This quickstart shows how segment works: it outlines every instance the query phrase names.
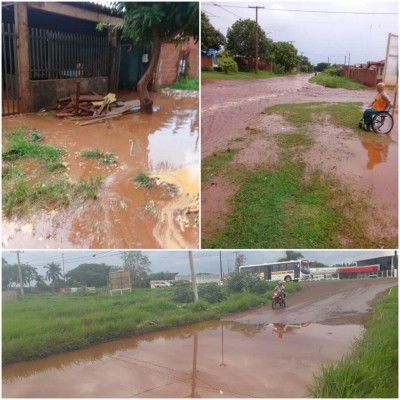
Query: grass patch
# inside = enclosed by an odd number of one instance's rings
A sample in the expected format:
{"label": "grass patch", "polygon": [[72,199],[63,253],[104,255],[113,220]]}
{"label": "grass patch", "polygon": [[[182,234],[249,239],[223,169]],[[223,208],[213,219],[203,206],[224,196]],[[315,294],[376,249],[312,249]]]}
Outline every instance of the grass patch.
{"label": "grass patch", "polygon": [[202,168],[201,173],[201,181],[206,183],[211,176],[221,172],[225,165],[229,163],[237,152],[237,150],[228,150],[230,151],[225,151],[213,154],[213,155],[206,158],[202,160],[201,167]]}
{"label": "grass patch", "polygon": [[146,174],[142,172],[139,172],[132,180],[137,186],[143,189],[149,190],[150,189],[154,186],[155,183],[155,179]]}
{"label": "grass patch", "polygon": [[89,159],[93,159],[98,161],[101,165],[107,166],[112,165],[116,163],[115,159],[115,155],[113,153],[105,152],[101,151],[97,149],[92,149],[94,150],[86,150],[81,153],[82,157]]}
{"label": "grass patch", "polygon": [[85,179],[80,181],[75,190],[76,194],[83,197],[84,200],[91,199],[97,199],[98,193],[101,189],[103,184],[103,178],[100,176],[95,177],[91,176],[86,181]]}
{"label": "grass patch", "polygon": [[[3,365],[20,361],[26,361],[64,352],[88,347],[96,343],[119,338],[130,337],[146,333],[203,321],[219,319],[228,313],[245,310],[263,305],[270,302],[271,292],[258,294],[250,293],[242,293],[229,296],[221,302],[211,304],[203,299],[199,304],[190,303],[186,304],[179,303],[173,300],[173,288],[161,288],[156,290],[148,289],[136,289],[130,294],[111,297],[106,290],[86,295],[78,293],[28,294],[22,301],[3,303],[2,359]],[[301,286],[296,283],[291,283],[285,286],[295,291]]]}
{"label": "grass patch", "polygon": [[296,147],[309,147],[313,145],[315,141],[311,136],[306,133],[295,132],[293,133],[288,133],[280,134],[277,138],[278,146],[284,149]]}
{"label": "grass patch", "polygon": [[319,376],[315,377],[315,382],[309,389],[309,397],[320,398],[398,398],[398,287],[393,287],[385,298],[374,307],[374,317],[368,321],[365,334],[355,345],[352,354],[337,363],[324,366]]}
{"label": "grass patch", "polygon": [[368,89],[368,87],[352,79],[330,75],[322,72],[315,76],[309,79],[309,82],[314,83],[330,88],[342,88],[352,90],[359,90]]}
{"label": "grass patch", "polygon": [[212,71],[214,72],[206,71],[202,71],[201,76],[202,80],[243,80],[264,79],[276,77],[281,75],[266,71],[259,71],[257,75],[253,72],[241,72],[230,74],[226,74],[222,72]]}
{"label": "grass patch", "polygon": [[198,91],[199,89],[199,78],[193,77],[189,77],[187,78],[179,78],[179,80],[171,84],[169,87],[173,89],[183,90]]}

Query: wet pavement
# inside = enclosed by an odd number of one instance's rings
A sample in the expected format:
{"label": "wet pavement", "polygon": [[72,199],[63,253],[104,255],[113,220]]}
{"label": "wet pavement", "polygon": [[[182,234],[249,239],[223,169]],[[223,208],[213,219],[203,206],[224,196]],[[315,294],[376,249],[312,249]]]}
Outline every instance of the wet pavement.
{"label": "wet pavement", "polygon": [[243,324],[235,322],[208,322],[160,333],[155,333],[132,339],[120,340],[95,346],[88,349],[50,357],[38,361],[19,363],[3,367],[3,397],[78,398],[104,398],[108,397],[119,398],[134,397],[167,398],[199,397],[224,398],[256,397],[265,398],[286,398],[303,397],[307,395],[307,387],[322,364],[338,360],[349,352],[353,341],[362,334],[363,328],[358,325],[346,325],[334,326],[304,323],[288,324]]}
{"label": "wet pavement", "polygon": [[[58,119],[48,114],[33,114],[3,118],[3,132],[18,127],[43,132],[44,143],[64,149],[68,153],[63,160],[70,180],[76,183],[89,177],[103,176],[104,185],[96,200],[83,203],[76,202],[63,209],[36,212],[24,219],[14,218],[3,222],[3,248],[183,248],[198,247],[199,140],[198,129],[198,99],[166,96],[154,94],[154,102],[161,108],[151,115],[131,114],[96,125],[80,126],[74,121]],[[115,154],[116,164],[106,167],[99,166],[96,162],[82,159],[81,151],[94,149]],[[156,179],[157,186],[151,190],[140,189],[131,181],[141,171]]]}

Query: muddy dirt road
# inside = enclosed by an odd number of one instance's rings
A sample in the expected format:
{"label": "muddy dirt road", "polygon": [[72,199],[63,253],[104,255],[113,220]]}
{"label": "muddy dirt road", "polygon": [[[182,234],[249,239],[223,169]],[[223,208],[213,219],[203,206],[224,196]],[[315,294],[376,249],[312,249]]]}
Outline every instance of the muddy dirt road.
{"label": "muddy dirt road", "polygon": [[[25,218],[14,217],[3,221],[3,234],[2,243],[4,248],[183,248],[198,247],[198,195],[199,191],[198,180],[199,151],[198,144],[198,98],[179,98],[155,94],[154,103],[161,108],[151,115],[132,114],[100,124],[85,126],[80,126],[74,121],[58,119],[50,114],[33,114],[3,118],[3,132],[19,127],[42,132],[45,143],[64,150],[66,154],[63,160],[69,180],[75,184],[83,179],[101,176],[104,183],[97,199],[71,205],[63,209],[38,211]],[[92,160],[85,160],[81,155],[82,151],[95,149],[115,155],[116,164],[105,167]],[[140,189],[131,181],[140,171],[155,178],[158,185],[152,190]],[[125,94],[127,100],[136,94]]]}
{"label": "muddy dirt road", "polygon": [[[342,89],[332,89],[307,82],[311,74],[250,81],[207,81],[202,84],[202,159],[216,152],[234,149],[238,151],[231,163],[251,169],[260,164],[274,165],[278,158],[277,137],[286,132],[290,132],[294,128],[280,115],[262,114],[265,108],[276,104],[320,102],[362,102],[366,108],[376,94],[374,89],[357,91]],[[375,237],[373,247],[391,247],[386,244],[396,242],[398,221],[398,130],[397,111],[394,115],[395,124],[390,134],[378,136],[372,133],[354,131],[333,125],[331,121],[310,125],[308,134],[314,139],[314,145],[303,154],[308,170],[317,169],[328,175],[333,175],[347,188],[362,198],[368,206],[365,215],[365,229],[369,237]],[[218,173],[202,186],[202,238],[210,238],[224,227],[230,208],[229,201],[239,188]],[[343,240],[341,247],[347,248],[353,246]],[[389,95],[393,100],[393,92],[389,91]],[[354,120],[354,126],[357,127],[358,120]]]}
{"label": "muddy dirt road", "polygon": [[[270,312],[270,307],[232,316],[230,321],[214,321],[146,335],[132,339],[119,340],[95,346],[88,349],[49,357],[38,361],[13,364],[3,367],[3,397],[39,397],[43,398],[78,397],[108,397],[121,398],[125,397],[174,398],[193,397],[230,398],[253,397],[294,398],[307,396],[307,387],[323,363],[336,361],[350,352],[352,343],[364,332],[357,315],[363,315],[371,308],[368,304],[379,294],[397,284],[396,279],[378,280],[318,282],[305,283],[304,290],[288,298],[289,308]],[[331,316],[335,317],[335,323],[331,324]]]}

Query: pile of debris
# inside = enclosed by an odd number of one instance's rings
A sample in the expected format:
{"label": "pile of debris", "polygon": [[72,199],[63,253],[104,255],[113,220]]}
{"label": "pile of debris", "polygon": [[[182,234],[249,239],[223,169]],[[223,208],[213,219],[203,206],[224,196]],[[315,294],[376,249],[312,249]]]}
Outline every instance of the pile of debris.
{"label": "pile of debris", "polygon": [[140,100],[123,101],[117,100],[115,94],[111,93],[104,97],[94,92],[90,92],[89,94],[80,94],[78,89],[76,93],[70,96],[58,99],[57,104],[47,107],[47,109],[56,110],[56,116],[62,118],[72,119],[76,120],[78,117],[81,122],[79,125],[89,125],[113,118],[117,118],[125,114],[140,111]]}

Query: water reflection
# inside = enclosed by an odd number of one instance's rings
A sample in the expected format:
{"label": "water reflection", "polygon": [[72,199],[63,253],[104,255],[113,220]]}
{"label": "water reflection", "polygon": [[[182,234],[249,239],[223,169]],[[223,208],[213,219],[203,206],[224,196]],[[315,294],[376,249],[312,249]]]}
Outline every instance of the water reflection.
{"label": "water reflection", "polygon": [[389,143],[380,143],[376,142],[376,143],[368,141],[362,141],[362,145],[367,151],[368,156],[368,160],[366,166],[368,170],[372,170],[377,164],[383,163],[387,161],[389,147]]}
{"label": "water reflection", "polygon": [[184,167],[190,165],[197,164],[199,158],[198,149],[198,133],[197,122],[198,114],[197,110],[176,110],[170,118],[159,129],[148,136],[148,167],[151,172],[162,170],[172,170]]}
{"label": "water reflection", "polygon": [[[320,363],[336,360],[348,352],[352,341],[362,330],[357,326],[329,326],[301,324],[248,325],[229,321],[220,322],[216,321],[171,330],[166,332],[147,334],[135,339],[127,339],[99,345],[92,348],[51,357],[34,362],[13,364],[3,368],[3,397],[151,397],[155,398],[182,397],[298,397],[305,395],[305,384],[310,381],[315,370]],[[272,332],[279,330],[282,335],[298,332],[287,337],[285,341],[277,341]],[[277,364],[270,368],[269,359],[277,360]],[[289,386],[286,380],[286,376],[292,376]]]}

